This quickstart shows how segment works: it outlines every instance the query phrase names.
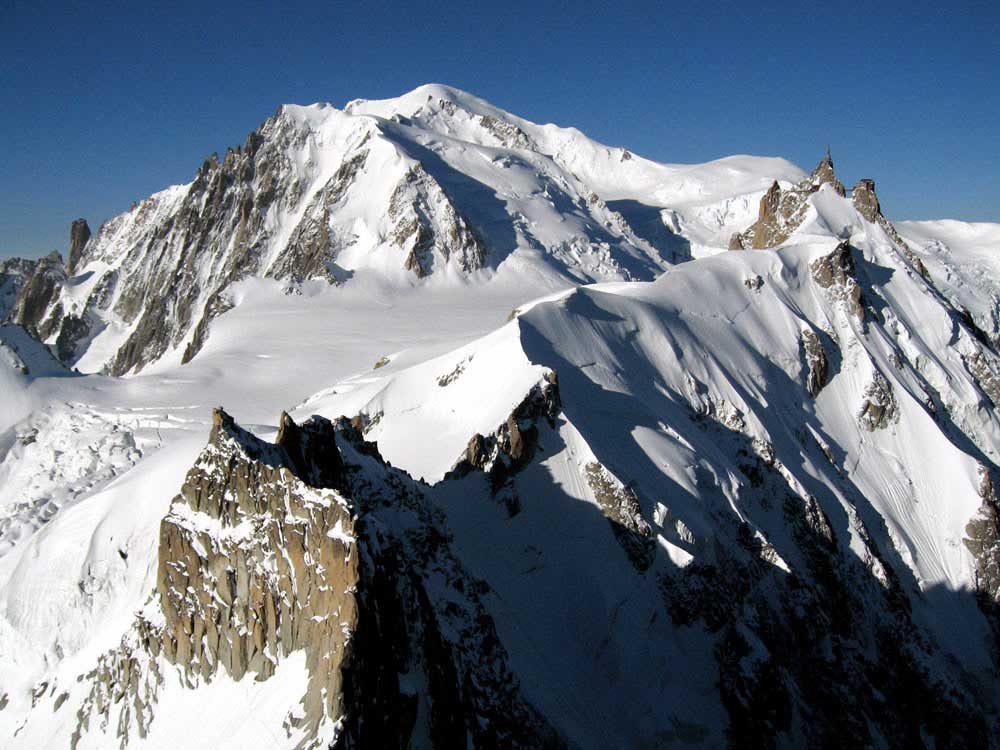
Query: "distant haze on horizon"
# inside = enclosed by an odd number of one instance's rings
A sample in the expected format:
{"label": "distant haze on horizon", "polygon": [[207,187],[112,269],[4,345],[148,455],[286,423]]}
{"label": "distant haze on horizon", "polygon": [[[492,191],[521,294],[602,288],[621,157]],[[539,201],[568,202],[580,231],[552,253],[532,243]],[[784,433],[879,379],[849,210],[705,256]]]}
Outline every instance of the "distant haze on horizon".
{"label": "distant haze on horizon", "polygon": [[1000,221],[1000,85],[1000,6],[983,1],[951,4],[895,1],[848,13],[790,3],[766,8],[746,3],[636,3],[612,12],[606,3],[515,3],[496,8],[443,8],[438,3],[333,3],[283,10],[221,1],[211,7],[184,1],[162,9],[112,3],[102,10],[65,3],[7,3],[0,33],[0,76],[7,105],[0,123],[4,157],[0,178],[0,257],[66,251],[71,220],[84,216],[93,228],[155,191],[191,180],[205,156],[239,143],[281,104],[395,97],[429,81],[456,86],[528,120],[576,127],[593,139],[663,162],[700,162],[740,153],[785,157],[809,171],[830,144],[840,178],[849,187],[860,177],[875,178],[884,212],[893,219],[951,218],[969,221]]}

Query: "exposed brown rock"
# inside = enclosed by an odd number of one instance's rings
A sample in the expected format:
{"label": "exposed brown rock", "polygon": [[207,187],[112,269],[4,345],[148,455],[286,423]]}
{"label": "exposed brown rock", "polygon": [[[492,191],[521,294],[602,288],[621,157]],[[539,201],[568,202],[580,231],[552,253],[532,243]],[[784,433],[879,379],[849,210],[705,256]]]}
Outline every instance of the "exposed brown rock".
{"label": "exposed brown rock", "polygon": [[[390,199],[388,215],[393,225],[389,237],[393,244],[405,251],[404,268],[420,277],[429,275],[438,261],[447,261],[454,256],[463,271],[472,271],[482,267],[486,257],[486,246],[469,222],[459,213],[443,188],[422,166],[418,165],[409,170],[406,176],[397,186]],[[441,233],[435,230],[435,226],[446,230]]]}
{"label": "exposed brown rock", "polygon": [[9,315],[10,321],[25,328],[34,337],[44,342],[57,328],[62,316],[62,308],[58,301],[58,296],[67,275],[59,252],[53,252],[35,262],[30,274],[25,280],[18,293]]}
{"label": "exposed brown rock", "polygon": [[[131,212],[103,225],[98,235],[120,231],[123,222],[133,222],[145,228],[134,239],[141,250],[130,254],[120,270],[128,283],[119,289],[114,313],[124,323],[134,328],[107,368],[110,374],[118,375],[137,371],[182,342],[196,325],[202,328],[186,355],[189,360],[206,337],[210,320],[221,309],[217,302],[226,288],[246,276],[264,272],[262,250],[270,231],[263,220],[272,204],[298,205],[307,186],[298,178],[286,155],[291,147],[301,145],[307,134],[280,110],[247,138],[245,146],[227,150],[223,160],[214,154],[204,162],[176,209],[156,220],[157,196],[136,204]],[[298,247],[313,258],[324,254],[308,240],[317,220],[315,212],[303,211],[302,228],[296,227],[292,236],[303,238]]]}
{"label": "exposed brown rock", "polygon": [[853,254],[853,249],[848,242],[843,241],[831,253],[815,260],[810,265],[811,276],[816,283],[827,291],[835,299],[843,301],[851,314],[860,321],[864,321],[865,317],[862,289],[856,278],[856,269]]}
{"label": "exposed brown rock", "polygon": [[67,266],[67,273],[71,275],[75,273],[79,265],[85,247],[91,236],[91,231],[85,219],[81,218],[74,221],[71,226],[70,237],[70,242]]}
{"label": "exposed brown rock", "polygon": [[329,266],[349,241],[342,241],[333,234],[330,225],[331,211],[342,201],[357,175],[363,169],[369,154],[366,148],[343,162],[323,189],[317,192],[306,209],[302,220],[295,229],[286,246],[267,272],[267,276],[299,282],[313,278],[321,278],[330,283],[337,283]]}
{"label": "exposed brown rock", "polygon": [[794,216],[790,203],[783,201],[783,193],[776,180],[760,202],[758,219],[753,237],[752,249],[762,249],[776,246],[782,243],[791,233],[785,222]]}
{"label": "exposed brown rock", "polygon": [[[124,748],[132,732],[144,737],[156,715],[163,663],[173,664],[191,688],[224,672],[235,678],[269,679],[278,663],[294,651],[305,651],[309,683],[297,706],[290,703],[284,730],[301,734],[300,748],[318,748],[320,727],[336,724],[334,747],[464,746],[529,748],[562,746],[558,736],[520,694],[492,622],[478,600],[485,586],[468,575],[451,552],[440,521],[411,480],[355,449],[362,441],[344,419],[335,424],[317,417],[299,425],[283,413],[274,445],[243,431],[226,412],[216,409],[208,445],[191,470],[161,527],[156,591],[118,649],[103,655],[96,670],[85,676],[92,688],[79,710],[74,744],[96,724],[113,726]],[[410,675],[423,686],[418,697],[401,675]],[[346,463],[341,450],[350,452],[352,463]]]}
{"label": "exposed brown rock", "polygon": [[882,213],[880,203],[875,191],[875,181],[869,178],[863,178],[852,188],[852,203],[861,215],[868,221],[882,228],[906,259],[921,276],[928,278],[927,270],[921,260],[901,237],[893,225]]}
{"label": "exposed brown rock", "polygon": [[856,184],[852,190],[852,201],[855,207],[868,222],[877,223],[882,214],[879,201],[875,191],[875,183],[873,179],[863,178]]}
{"label": "exposed brown rock", "polygon": [[487,436],[476,434],[471,438],[465,453],[445,478],[464,476],[473,470],[479,470],[489,474],[494,492],[533,457],[538,435],[538,421],[543,418],[552,421],[561,409],[557,377],[553,370],[549,372],[544,383],[535,386],[511,414],[494,432]]}
{"label": "exposed brown rock", "polygon": [[78,342],[87,337],[91,330],[91,324],[85,319],[75,315],[66,315],[62,319],[55,345],[58,358],[64,363],[71,365],[77,360],[76,349]]}
{"label": "exposed brown rock", "polygon": [[859,422],[862,427],[870,432],[887,427],[898,419],[898,410],[891,385],[879,371],[875,369],[873,376],[864,393],[864,400],[859,415]]}
{"label": "exposed brown rock", "polygon": [[736,233],[730,238],[729,250],[750,248],[755,249],[766,249],[776,247],[784,243],[805,219],[808,197],[819,190],[823,185],[828,184],[841,196],[845,195],[845,188],[835,176],[832,158],[828,150],[826,155],[807,178],[793,187],[783,191],[776,180],[761,199],[757,221],[742,233]]}
{"label": "exposed brown rock", "polygon": [[819,189],[822,185],[827,184],[831,185],[838,194],[843,197],[846,193],[844,186],[835,175],[834,165],[829,147],[827,149],[826,154],[819,164],[815,167],[810,176],[809,181],[814,191]]}
{"label": "exposed brown rock", "polygon": [[[488,115],[484,115],[479,118],[480,124],[495,137],[505,148],[516,149],[529,149],[533,146],[529,136],[517,126],[507,121],[498,119]],[[623,154],[622,161],[627,160]]]}
{"label": "exposed brown rock", "polygon": [[828,372],[829,367],[826,352],[819,337],[814,331],[807,329],[801,332],[800,341],[803,349],[803,353],[808,369],[806,381],[806,387],[811,396],[816,397],[827,382]]}
{"label": "exposed brown rock", "polygon": [[599,462],[595,461],[587,464],[584,468],[587,482],[602,512],[610,523],[615,536],[628,556],[631,563],[640,571],[648,569],[655,559],[656,543],[651,528],[644,518],[638,499],[633,489],[623,484]]}
{"label": "exposed brown rock", "polygon": [[979,467],[979,493],[982,503],[977,514],[966,526],[966,538],[962,541],[976,560],[976,587],[994,601],[1000,603],[1000,508],[991,471],[982,463]]}
{"label": "exposed brown rock", "polygon": [[995,358],[987,354],[982,349],[975,351],[972,355],[963,357],[963,362],[967,370],[979,387],[986,395],[994,407],[1000,406],[1000,365]]}
{"label": "exposed brown rock", "polygon": [[223,291],[212,296],[206,304],[201,318],[195,328],[193,336],[185,348],[182,358],[181,363],[185,364],[194,358],[204,345],[208,337],[210,325],[214,319],[233,308],[233,303],[228,294]]}

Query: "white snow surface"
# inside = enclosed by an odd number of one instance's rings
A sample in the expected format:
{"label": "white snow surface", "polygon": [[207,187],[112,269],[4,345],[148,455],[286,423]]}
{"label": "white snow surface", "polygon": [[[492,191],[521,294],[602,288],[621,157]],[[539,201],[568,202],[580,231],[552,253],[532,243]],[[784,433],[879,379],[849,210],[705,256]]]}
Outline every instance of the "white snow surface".
{"label": "white snow surface", "polygon": [[[626,746],[691,716],[724,716],[707,670],[702,684],[671,679],[671,664],[711,659],[711,644],[663,619],[647,627],[655,594],[647,578],[622,591],[632,570],[604,523],[583,469],[595,460],[638,491],[642,512],[657,536],[663,566],[710,560],[713,528],[719,513],[747,521],[780,552],[788,532],[779,514],[740,506],[735,458],[691,416],[727,423],[732,439],[771,444],[793,484],[826,488],[824,509],[850,553],[864,556],[864,544],[846,519],[862,497],[867,523],[884,529],[898,567],[921,592],[971,590],[974,562],[961,539],[979,504],[976,454],[998,461],[1000,421],[963,363],[974,345],[883,232],[825,187],[810,199],[809,218],[779,251],[723,252],[730,234],[753,223],[760,197],[772,181],[797,182],[805,173],[785,160],[738,156],[700,165],[663,165],[593,141],[574,129],[529,123],[455,88],[430,84],[396,99],[280,109],[314,144],[294,162],[311,191],[322,186],[368,133],[371,159],[334,221],[357,239],[337,260],[353,276],[340,286],[309,280],[290,294],[266,275],[305,204],[270,218],[274,239],[261,273],[232,287],[234,308],[214,321],[207,344],[192,362],[180,366],[182,346],[134,376],[71,375],[51,362],[16,330],[0,329],[0,695],[10,697],[0,723],[8,747],[62,747],[69,741],[79,676],[118,643],[154,588],[159,524],[208,435],[211,408],[221,404],[243,425],[269,438],[284,408],[300,421],[312,414],[368,417],[367,435],[390,463],[433,485],[428,494],[446,512],[459,558],[495,591],[490,611],[528,698],[583,747]],[[293,656],[264,683],[224,679],[189,691],[169,672],[151,734],[139,747],[295,747],[279,726],[303,692],[304,666]],[[497,264],[469,276],[450,269],[415,284],[385,244],[385,204],[405,172],[416,163],[437,165],[449,195],[485,231],[518,217]],[[532,387],[554,370],[564,405],[556,426],[539,437],[544,453],[525,472],[525,511],[510,521],[467,480],[442,482],[474,435],[494,432]],[[925,263],[938,293],[969,310],[987,332],[997,331],[1000,225],[904,221],[897,228]],[[809,265],[849,236],[883,317],[864,326],[809,279]],[[973,608],[939,611],[930,597],[916,604],[915,617],[944,639],[955,658],[975,668],[978,652],[948,632],[984,633]],[[122,267],[138,212],[109,221],[88,276],[67,293],[69,307],[84,300],[103,269]],[[814,401],[805,391],[800,333],[808,328],[837,343],[829,382]],[[890,384],[899,413],[886,428],[866,432],[857,419],[876,370]],[[130,331],[111,319],[76,366],[92,374],[104,366]],[[32,710],[31,692],[43,681],[72,693],[65,708]],[[145,213],[169,214],[188,188],[179,185],[143,201]],[[933,385],[953,424],[947,431],[927,410],[925,384]],[[660,262],[659,252],[679,240],[688,245],[688,263]],[[611,256],[599,246],[611,235],[623,253]],[[95,733],[79,746],[106,746],[110,737]],[[707,737],[723,742],[721,722]],[[510,127],[487,128],[484,116]]]}

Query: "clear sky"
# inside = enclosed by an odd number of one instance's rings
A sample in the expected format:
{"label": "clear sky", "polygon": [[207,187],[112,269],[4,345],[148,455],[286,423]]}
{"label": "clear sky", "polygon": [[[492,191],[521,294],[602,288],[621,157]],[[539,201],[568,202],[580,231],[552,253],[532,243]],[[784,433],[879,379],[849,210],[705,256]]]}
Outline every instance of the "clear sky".
{"label": "clear sky", "polygon": [[70,221],[83,215],[93,227],[156,190],[190,180],[205,155],[243,141],[280,104],[390,97],[431,81],[461,87],[530,120],[576,126],[592,137],[660,161],[699,162],[735,153],[780,155],[810,169],[830,143],[840,176],[849,185],[862,176],[876,178],[884,211],[892,218],[952,218],[1000,222],[1000,2],[974,2],[788,3],[785,7],[759,2],[494,2],[478,3],[296,2],[55,3],[0,0],[0,256],[66,250]]}

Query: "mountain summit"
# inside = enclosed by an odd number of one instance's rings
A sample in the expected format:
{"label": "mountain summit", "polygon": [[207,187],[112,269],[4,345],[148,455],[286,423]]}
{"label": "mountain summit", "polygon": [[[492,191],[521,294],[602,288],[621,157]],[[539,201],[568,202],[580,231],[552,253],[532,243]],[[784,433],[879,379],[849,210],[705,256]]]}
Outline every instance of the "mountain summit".
{"label": "mountain summit", "polygon": [[240,145],[205,160],[190,184],[173,187],[137,203],[130,211],[106,222],[92,238],[86,223],[74,222],[66,274],[77,278],[60,293],[39,298],[35,310],[15,316],[15,323],[37,327],[44,339],[57,345],[66,363],[117,375],[135,372],[169,354],[186,363],[203,347],[213,319],[234,305],[233,284],[248,278],[270,278],[292,287],[311,280],[339,284],[357,273],[377,274],[395,285],[411,285],[430,278],[449,284],[472,278],[485,282],[498,274],[543,276],[555,285],[605,280],[647,280],[700,251],[678,229],[689,218],[710,242],[730,220],[728,200],[760,190],[775,178],[797,178],[797,169],[780,160],[743,157],[692,167],[660,165],[596,143],[574,130],[529,123],[457,89],[429,84],[391,101],[352,101],[341,110],[327,104],[283,106]]}

